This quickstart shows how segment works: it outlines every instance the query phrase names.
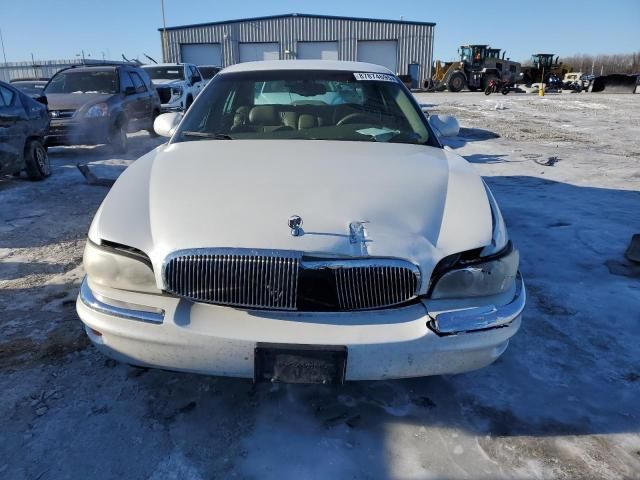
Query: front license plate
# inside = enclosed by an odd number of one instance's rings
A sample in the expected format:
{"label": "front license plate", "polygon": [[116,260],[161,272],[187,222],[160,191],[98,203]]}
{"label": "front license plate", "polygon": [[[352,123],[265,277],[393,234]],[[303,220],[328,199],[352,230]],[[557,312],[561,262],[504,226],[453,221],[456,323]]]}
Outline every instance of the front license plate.
{"label": "front license plate", "polygon": [[258,343],[255,349],[254,382],[312,383],[327,384],[343,384],[346,370],[347,348],[339,346],[297,345],[284,344]]}

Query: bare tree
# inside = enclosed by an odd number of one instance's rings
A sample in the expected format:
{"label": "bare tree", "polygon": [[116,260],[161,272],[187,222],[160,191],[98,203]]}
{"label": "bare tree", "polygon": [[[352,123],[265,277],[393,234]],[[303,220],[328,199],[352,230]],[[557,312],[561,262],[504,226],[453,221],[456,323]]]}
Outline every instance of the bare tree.
{"label": "bare tree", "polygon": [[625,54],[601,54],[597,55],[583,54],[578,54],[565,57],[560,59],[569,70],[582,72],[597,75],[605,75],[615,73],[627,74],[632,73],[640,73],[640,52]]}

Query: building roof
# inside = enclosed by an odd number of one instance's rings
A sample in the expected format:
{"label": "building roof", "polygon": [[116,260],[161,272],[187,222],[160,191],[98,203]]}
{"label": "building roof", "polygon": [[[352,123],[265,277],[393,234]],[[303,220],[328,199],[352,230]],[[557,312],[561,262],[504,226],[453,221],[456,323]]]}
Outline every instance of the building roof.
{"label": "building roof", "polygon": [[269,61],[265,61],[245,62],[232,65],[223,70],[218,74],[255,71],[278,70],[311,70],[359,72],[393,74],[394,73],[382,66],[369,63],[348,61],[318,60],[273,60]]}
{"label": "building roof", "polygon": [[[250,22],[283,18],[293,18],[297,17],[329,19],[336,20],[344,20],[361,21],[376,22],[391,23],[413,25],[418,25],[435,26],[436,24],[432,22],[424,22],[388,19],[365,18],[340,16],[322,15],[291,13],[287,14],[247,18],[213,22],[167,27],[166,30],[178,30],[186,28],[220,25],[243,22]],[[158,28],[158,31],[163,31],[163,28]]]}

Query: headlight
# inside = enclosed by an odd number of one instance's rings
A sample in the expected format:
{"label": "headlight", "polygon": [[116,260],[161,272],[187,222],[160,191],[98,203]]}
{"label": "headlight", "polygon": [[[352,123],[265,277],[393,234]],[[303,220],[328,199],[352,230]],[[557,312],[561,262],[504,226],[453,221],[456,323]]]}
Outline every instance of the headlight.
{"label": "headlight", "polygon": [[87,240],[83,258],[83,263],[88,277],[92,283],[118,289],[141,292],[160,293],[156,285],[155,277],[151,266],[145,262],[145,257],[141,252],[122,250],[110,247],[99,246]]}
{"label": "headlight", "polygon": [[456,256],[453,261],[449,261],[449,257],[440,263],[456,263],[441,275],[436,274],[437,279],[430,296],[434,299],[479,297],[495,295],[506,292],[513,287],[518,270],[519,262],[519,253],[509,243],[503,253],[486,259],[466,260],[460,260],[461,256]]}
{"label": "headlight", "polygon": [[485,183],[485,187],[490,205],[492,216],[492,240],[491,244],[485,247],[480,254],[481,257],[485,257],[496,254],[504,249],[508,243],[508,235],[505,223],[502,214],[492,193]]}
{"label": "headlight", "polygon": [[93,117],[103,117],[108,115],[108,105],[105,103],[99,103],[90,107],[86,112],[85,116],[90,118]]}

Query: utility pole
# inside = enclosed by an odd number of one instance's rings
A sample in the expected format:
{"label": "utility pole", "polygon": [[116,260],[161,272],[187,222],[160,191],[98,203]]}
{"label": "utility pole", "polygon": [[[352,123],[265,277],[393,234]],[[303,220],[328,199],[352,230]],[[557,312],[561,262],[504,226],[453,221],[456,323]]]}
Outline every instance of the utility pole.
{"label": "utility pole", "polygon": [[166,29],[165,8],[164,4],[164,0],[160,0],[161,2],[161,6],[163,26],[163,62],[166,62],[168,57],[168,42]]}
{"label": "utility pole", "polygon": [[0,30],[0,43],[2,47],[2,49],[4,61],[5,65],[7,62],[6,55],[3,38],[1,28]]}

